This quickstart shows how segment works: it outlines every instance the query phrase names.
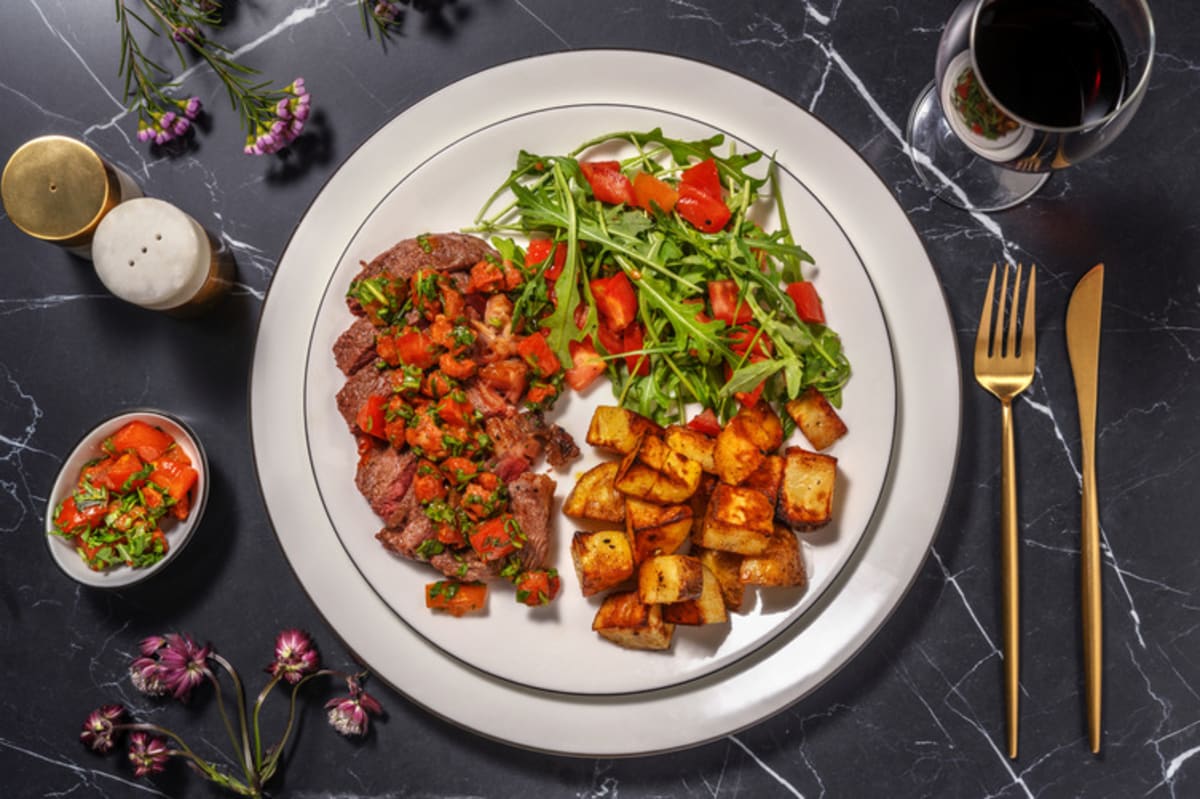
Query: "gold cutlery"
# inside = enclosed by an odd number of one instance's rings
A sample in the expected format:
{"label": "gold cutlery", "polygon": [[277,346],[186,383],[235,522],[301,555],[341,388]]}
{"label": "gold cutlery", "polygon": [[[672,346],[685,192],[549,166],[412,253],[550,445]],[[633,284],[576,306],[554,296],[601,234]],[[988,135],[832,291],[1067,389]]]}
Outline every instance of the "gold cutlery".
{"label": "gold cutlery", "polygon": [[974,369],[977,382],[1000,401],[1002,413],[1001,516],[1001,551],[1003,610],[1003,646],[1008,756],[1015,759],[1018,751],[1019,716],[1019,544],[1017,516],[1016,467],[1013,431],[1012,400],[1029,386],[1033,378],[1036,355],[1035,328],[1035,276],[1031,265],[1018,349],[1018,300],[1021,288],[1022,266],[1018,263],[1007,319],[1005,313],[1010,266],[1005,264],[993,334],[992,311],[997,266],[993,266],[982,311],[974,352]]}
{"label": "gold cutlery", "polygon": [[1094,455],[1098,377],[1098,363],[1104,267],[1101,262],[1082,277],[1071,295],[1067,311],[1066,332],[1068,351],[1077,396],[1081,437],[1081,547],[1082,628],[1085,675],[1085,693],[1090,747],[1093,753],[1099,753],[1101,734],[1102,639],[1102,596],[1098,509]]}

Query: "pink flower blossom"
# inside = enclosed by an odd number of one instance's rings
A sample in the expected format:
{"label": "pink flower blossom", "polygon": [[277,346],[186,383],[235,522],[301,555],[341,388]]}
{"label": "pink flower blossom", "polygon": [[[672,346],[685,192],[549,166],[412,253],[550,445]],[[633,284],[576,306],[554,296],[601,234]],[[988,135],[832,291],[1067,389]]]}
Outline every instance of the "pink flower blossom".
{"label": "pink flower blossom", "polygon": [[181,107],[185,116],[190,120],[195,120],[198,116],[202,108],[202,104],[198,96],[192,96],[185,101],[181,101]]}
{"label": "pink flower blossom", "polygon": [[134,660],[130,666],[130,680],[138,691],[149,696],[161,696],[167,693],[167,688],[163,681],[161,668],[157,660],[150,657],[143,657]]}
{"label": "pink flower blossom", "polygon": [[155,654],[167,644],[166,638],[162,636],[149,636],[141,641],[139,647],[142,655],[149,657]]}
{"label": "pink flower blossom", "polygon": [[275,648],[275,661],[266,668],[267,672],[293,685],[299,682],[305,675],[310,674],[319,668],[319,655],[310,637],[306,632],[297,629],[283,630],[277,637]]}
{"label": "pink flower blossom", "polygon": [[135,776],[139,777],[163,771],[170,755],[166,743],[163,739],[138,730],[130,735],[129,758],[135,769]]}
{"label": "pink flower blossom", "polygon": [[202,35],[194,26],[187,25],[173,27],[171,35],[174,40],[179,43],[198,42],[202,39]]}
{"label": "pink flower blossom", "polygon": [[161,679],[166,687],[178,700],[187,701],[193,688],[212,676],[206,660],[212,650],[207,645],[202,647],[196,644],[190,636],[178,634],[166,635],[166,644],[158,652]]}
{"label": "pink flower blossom", "polygon": [[328,720],[331,726],[341,734],[348,737],[365,735],[368,730],[370,715],[382,715],[382,708],[376,700],[364,691],[354,677],[350,677],[347,681],[350,692],[349,696],[330,700],[325,706],[328,710]]}
{"label": "pink flower blossom", "polygon": [[84,722],[80,736],[80,740],[91,750],[103,754],[110,752],[114,747],[121,731],[115,726],[119,724],[125,719],[126,712],[123,706],[116,704],[106,704],[90,713]]}

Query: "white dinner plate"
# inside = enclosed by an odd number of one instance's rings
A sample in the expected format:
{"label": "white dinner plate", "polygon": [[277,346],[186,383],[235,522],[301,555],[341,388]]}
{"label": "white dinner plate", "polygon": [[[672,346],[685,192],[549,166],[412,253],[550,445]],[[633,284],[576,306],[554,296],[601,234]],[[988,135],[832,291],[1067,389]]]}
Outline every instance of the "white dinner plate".
{"label": "white dinner plate", "polygon": [[[480,733],[519,745],[573,754],[629,754],[688,746],[753,723],[806,694],[848,660],[877,629],[904,594],[928,550],[944,505],[956,455],[960,402],[952,326],[931,266],[906,218],[877,177],[835,134],[786,100],[727,72],[677,58],[621,51],[584,51],[529,59],[482,72],[440,91],[390,122],[347,160],[312,203],[282,257],[263,309],[252,374],[251,415],[255,453],[264,498],[284,551],[305,588],[332,626],[378,675],[432,711]],[[483,198],[507,172],[519,147],[556,153],[603,131],[656,125],[679,137],[718,131],[778,157],[794,234],[818,259],[816,281],[855,370],[844,408],[852,433],[836,446],[847,496],[840,502],[838,528],[805,546],[815,585],[782,608],[768,602],[734,619],[724,641],[683,635],[671,654],[630,653],[597,640],[587,628],[595,606],[577,597],[559,602],[555,613],[538,618],[493,596],[486,618],[448,620],[419,608],[428,570],[385,556],[371,535],[380,526],[353,487],[353,443],[331,404],[340,380],[328,352],[334,336],[351,321],[339,301],[359,259],[368,259],[401,237],[468,225]],[[564,418],[569,425],[588,403],[573,399]],[[629,724],[632,714],[654,713],[654,723]],[[558,476],[561,494],[578,467]],[[566,595],[576,587],[566,566]]]}

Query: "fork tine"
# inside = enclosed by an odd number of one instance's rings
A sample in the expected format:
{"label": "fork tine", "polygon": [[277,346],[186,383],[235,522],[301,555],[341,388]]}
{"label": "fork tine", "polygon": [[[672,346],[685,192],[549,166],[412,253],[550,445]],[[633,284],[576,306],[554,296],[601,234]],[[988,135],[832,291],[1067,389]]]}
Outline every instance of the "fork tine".
{"label": "fork tine", "polygon": [[1022,333],[1020,350],[1022,362],[1031,366],[1036,357],[1035,316],[1035,295],[1036,291],[1035,266],[1031,264],[1031,268],[1028,277],[1028,286],[1022,324]]}
{"label": "fork tine", "polygon": [[976,359],[988,357],[991,337],[992,315],[993,298],[997,264],[993,264],[983,305],[976,341],[975,355]]}
{"label": "fork tine", "polygon": [[1003,346],[1005,339],[1005,325],[1009,321],[1006,314],[1006,301],[1008,297],[1008,288],[1010,265],[1006,263],[1004,267],[999,296],[995,331],[993,338],[992,356],[997,358],[1005,356]]}
{"label": "fork tine", "polygon": [[1020,307],[1018,303],[1021,287],[1023,266],[1018,262],[1015,274],[1013,289],[1010,302],[1007,335],[1007,341],[1005,349],[1005,356],[1015,358],[1017,354],[1016,346],[1017,342],[1018,314]]}

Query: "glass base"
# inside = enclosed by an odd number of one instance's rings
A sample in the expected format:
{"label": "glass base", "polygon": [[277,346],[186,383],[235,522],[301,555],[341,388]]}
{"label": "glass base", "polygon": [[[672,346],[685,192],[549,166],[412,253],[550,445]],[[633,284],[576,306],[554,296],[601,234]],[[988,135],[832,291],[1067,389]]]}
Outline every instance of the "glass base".
{"label": "glass base", "polygon": [[980,157],[960,142],[943,115],[934,83],[930,83],[914,105],[910,114],[906,133],[909,155],[915,170],[927,188],[940,199],[956,207],[970,211],[991,212],[1014,207],[1032,196],[1049,178],[1049,173],[1026,173],[1002,168]]}

